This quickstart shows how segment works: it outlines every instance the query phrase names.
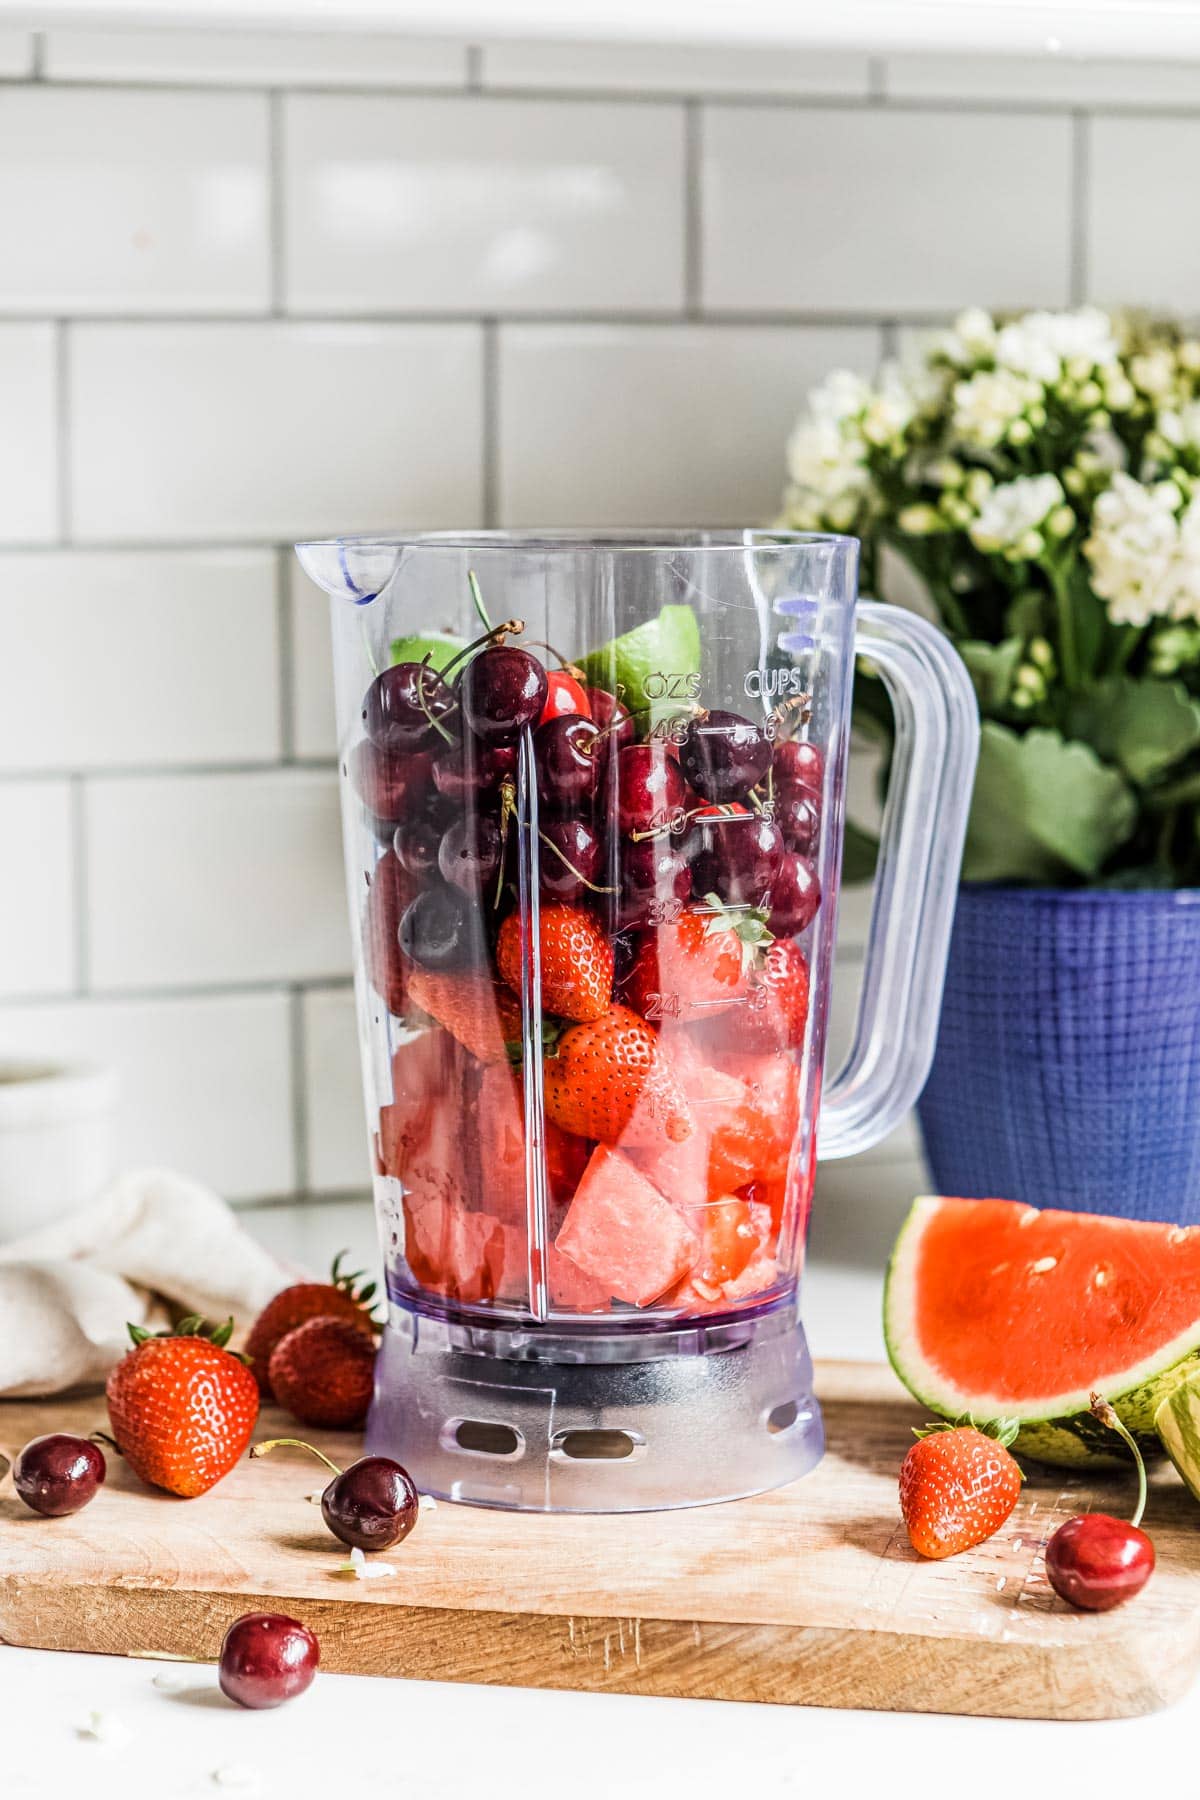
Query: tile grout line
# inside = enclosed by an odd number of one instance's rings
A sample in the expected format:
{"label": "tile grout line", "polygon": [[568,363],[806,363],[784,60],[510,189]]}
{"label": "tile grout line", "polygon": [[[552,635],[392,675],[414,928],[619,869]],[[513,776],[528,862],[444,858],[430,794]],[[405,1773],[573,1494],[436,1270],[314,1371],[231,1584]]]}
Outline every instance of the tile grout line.
{"label": "tile grout line", "polygon": [[286,773],[337,773],[337,757],[302,757],[295,754],[289,762],[279,756],[258,760],[182,763],[149,762],[144,764],[100,765],[86,768],[40,765],[28,768],[0,768],[0,788],[60,781],[81,773],[90,781],[183,780],[257,776]]}
{"label": "tile grout line", "polygon": [[46,32],[36,31],[32,34],[31,49],[31,61],[27,79],[37,84],[46,81]]}
{"label": "tile grout line", "polygon": [[1081,304],[1087,292],[1089,277],[1089,218],[1091,171],[1091,118],[1087,112],[1081,110],[1072,114],[1071,147],[1069,178],[1070,237],[1068,274],[1070,299],[1073,304]]}
{"label": "tile grout line", "polygon": [[176,986],[157,984],[130,987],[121,985],[97,987],[90,981],[85,988],[65,993],[57,990],[9,991],[0,994],[0,1007],[20,1006],[36,1009],[51,1009],[81,997],[96,1005],[162,1005],[272,998],[288,998],[294,990],[302,995],[353,993],[354,977],[348,973],[337,977],[332,975],[268,980],[185,982]]}
{"label": "tile grout line", "polygon": [[478,94],[484,91],[484,53],[483,46],[478,44],[468,44],[465,48],[465,92]]}
{"label": "tile grout line", "polygon": [[269,72],[252,81],[201,81],[179,78],[120,77],[0,76],[0,89],[29,84],[33,78],[62,91],[182,92],[209,95],[274,92],[350,99],[378,97],[456,100],[486,98],[515,103],[535,103],[556,100],[583,105],[677,106],[691,94],[708,106],[754,110],[865,112],[885,102],[890,112],[1012,117],[1070,117],[1083,103],[1090,113],[1116,117],[1186,119],[1200,115],[1199,102],[1103,99],[1082,102],[1066,95],[1038,100],[993,95],[950,97],[937,93],[894,93],[888,90],[885,75],[877,92],[869,72],[862,92],[789,92],[698,87],[649,89],[602,86],[564,90],[560,86],[480,85],[478,91],[462,82],[330,82],[294,80],[273,88]]}
{"label": "tile grout line", "polygon": [[881,55],[868,56],[867,73],[867,96],[869,104],[878,106],[887,102],[890,98],[888,90],[888,59]]}
{"label": "tile grout line", "polygon": [[688,99],[684,106],[684,190],[683,197],[684,309],[685,319],[694,320],[701,316],[703,287],[703,115],[700,103],[695,99]]}
{"label": "tile grout line", "polygon": [[499,410],[500,405],[499,340],[498,322],[494,317],[482,320],[481,397],[482,441],[481,447],[482,475],[481,505],[484,529],[495,529],[499,522],[500,462],[500,433]]}
{"label": "tile grout line", "polygon": [[290,548],[280,544],[276,549],[275,583],[276,587],[276,664],[279,687],[279,728],[280,766],[296,766],[295,691],[295,672],[296,664],[290,576]]}
{"label": "tile grout line", "polygon": [[309,1170],[307,1076],[308,1051],[304,1011],[304,988],[297,984],[289,986],[289,1008],[288,1027],[289,1033],[293,1168],[295,1189],[303,1194],[309,1190]]}
{"label": "tile grout line", "polygon": [[71,855],[71,878],[73,970],[73,996],[78,997],[89,996],[91,974],[89,892],[89,851],[86,812],[85,780],[81,774],[74,774],[68,779],[69,831]]}

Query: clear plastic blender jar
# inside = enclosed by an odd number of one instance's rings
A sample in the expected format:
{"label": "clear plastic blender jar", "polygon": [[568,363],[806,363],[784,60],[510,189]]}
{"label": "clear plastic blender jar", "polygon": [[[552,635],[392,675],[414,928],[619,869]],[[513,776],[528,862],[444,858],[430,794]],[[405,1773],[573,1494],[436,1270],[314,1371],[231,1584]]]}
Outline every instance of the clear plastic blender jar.
{"label": "clear plastic blender jar", "polygon": [[[856,600],[857,542],[833,536],[737,531],[606,535],[468,533],[337,539],[298,546],[306,571],[331,593],[345,849],[366,1102],[389,1303],[367,1443],[403,1461],[423,1489],[451,1499],[520,1509],[611,1512],[741,1497],[799,1477],[820,1457],[823,1435],[797,1303],[816,1158],[848,1156],[886,1135],[914,1100],[929,1067],[977,745],[975,697],[963,666],[941,633],[904,610]],[[821,1089],[836,918],[854,654],[867,656],[893,698],[896,738],[856,1032],[846,1065]]]}

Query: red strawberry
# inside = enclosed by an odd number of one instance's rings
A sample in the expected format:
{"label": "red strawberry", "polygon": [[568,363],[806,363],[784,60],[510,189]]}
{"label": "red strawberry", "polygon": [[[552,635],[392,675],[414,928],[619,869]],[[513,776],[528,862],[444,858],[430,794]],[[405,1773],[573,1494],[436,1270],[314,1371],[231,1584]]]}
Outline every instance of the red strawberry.
{"label": "red strawberry", "polygon": [[438,1021],[481,1062],[501,1062],[508,1057],[507,1045],[521,1041],[521,1009],[511,991],[484,971],[433,971],[413,966],[408,979],[408,995],[412,1002]]}
{"label": "red strawberry", "polygon": [[713,897],[709,905],[682,913],[677,918],[638,935],[623,992],[631,1005],[647,1018],[697,1022],[726,1011],[746,999],[754,975],[761,962],[762,947],[773,942],[761,910],[724,908]]}
{"label": "red strawberry", "polygon": [[773,1051],[799,1047],[803,1044],[809,1008],[809,970],[804,954],[792,939],[780,939],[771,943],[750,983],[747,1003],[735,1011],[724,1012],[711,1031],[723,1049],[751,1051]]}
{"label": "red strawberry", "polygon": [[544,1096],[547,1115],[566,1131],[610,1144],[657,1146],[665,1139],[679,1143],[694,1130],[690,1108],[671,1061],[651,1028],[631,1010],[615,1004],[602,1019],[568,1028],[544,1063]]}
{"label": "red strawberry", "polygon": [[978,1428],[969,1422],[935,1424],[915,1432],[919,1441],[909,1449],[900,1472],[899,1487],[901,1509],[913,1547],[922,1555],[934,1559],[946,1558],[987,1540],[1005,1523],[1015,1507],[1023,1478],[1020,1468],[1005,1448],[1017,1436],[1017,1422],[1002,1420]]}
{"label": "red strawberry", "polygon": [[308,1282],[292,1284],[273,1297],[255,1321],[245,1345],[245,1351],[263,1397],[271,1398],[268,1368],[271,1355],[277,1343],[289,1332],[313,1317],[332,1316],[345,1319],[373,1342],[378,1328],[368,1309],[376,1286],[372,1282],[360,1291],[355,1287],[362,1274],[347,1275],[340,1272],[342,1251],[334,1261],[329,1282]]}
{"label": "red strawberry", "polygon": [[106,1395],[113,1436],[124,1457],[142,1480],[184,1498],[206,1492],[231,1470],[248,1444],[258,1416],[259,1396],[256,1380],[243,1360],[225,1347],[234,1327],[232,1320],[215,1330],[195,1316],[182,1320],[175,1332],[152,1336],[136,1325],[128,1327],[134,1346],[108,1375]]}
{"label": "red strawberry", "polygon": [[302,1424],[347,1428],[364,1420],[373,1391],[375,1348],[358,1327],[343,1318],[315,1317],[288,1333],[277,1345],[269,1362],[270,1383],[277,1399]]}
{"label": "red strawberry", "polygon": [[[583,1023],[603,1017],[611,1005],[614,961],[612,945],[592,915],[580,906],[563,903],[547,903],[540,907],[539,933],[542,1002],[545,1011]],[[513,912],[500,925],[495,956],[500,974],[516,994],[521,992],[523,960],[521,915]]]}

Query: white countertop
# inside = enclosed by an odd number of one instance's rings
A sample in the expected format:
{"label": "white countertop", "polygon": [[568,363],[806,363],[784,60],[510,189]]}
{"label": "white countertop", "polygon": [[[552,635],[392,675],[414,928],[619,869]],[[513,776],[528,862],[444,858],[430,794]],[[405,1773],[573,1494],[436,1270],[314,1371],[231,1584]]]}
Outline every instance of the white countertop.
{"label": "white countertop", "polygon": [[[974,1800],[1009,1800],[1018,1784],[1072,1794],[1091,1776],[1111,1793],[1145,1782],[1147,1768],[1186,1768],[1200,1721],[1200,1686],[1172,1710],[1144,1720],[1089,1724],[1051,1724],[556,1693],[321,1675],[305,1697],[275,1712],[251,1715],[224,1702],[212,1668],[8,1649],[0,1656],[0,1768],[5,1800],[56,1800],[75,1793],[101,1800],[197,1800],[205,1796],[298,1800],[392,1794],[428,1800],[582,1800],[732,1792],[751,1783],[756,1793],[823,1800],[871,1772],[889,1800],[926,1800],[935,1787]],[[880,1268],[895,1220],[858,1195],[855,1230],[844,1229],[853,1195],[826,1187],[806,1283],[805,1317],[815,1355],[872,1358],[883,1355],[879,1322]],[[368,1205],[347,1203],[254,1209],[247,1221],[278,1252],[317,1267],[344,1245],[367,1261],[375,1238]],[[119,1721],[130,1735],[122,1745],[95,1742],[77,1729],[96,1710]],[[154,1685],[164,1675],[178,1691]]]}

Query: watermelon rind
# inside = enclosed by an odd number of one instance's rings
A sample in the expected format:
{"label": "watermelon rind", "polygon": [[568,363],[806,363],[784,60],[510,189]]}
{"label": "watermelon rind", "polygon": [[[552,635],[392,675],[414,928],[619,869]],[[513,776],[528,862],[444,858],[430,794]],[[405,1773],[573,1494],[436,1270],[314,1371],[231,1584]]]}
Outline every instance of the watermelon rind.
{"label": "watermelon rind", "polygon": [[[916,1199],[897,1237],[887,1269],[884,1292],[884,1338],[891,1365],[906,1388],[938,1418],[956,1419],[969,1414],[979,1420],[1006,1417],[1017,1419],[1020,1429],[1013,1450],[1043,1463],[1069,1468],[1118,1467],[1130,1463],[1130,1453],[1114,1434],[1089,1413],[1090,1389],[1032,1397],[1018,1405],[1010,1398],[957,1389],[929,1363],[918,1347],[914,1323],[916,1261],[923,1228],[943,1202],[935,1195]],[[1103,1374],[1103,1393],[1147,1457],[1161,1456],[1163,1446],[1155,1421],[1164,1402],[1194,1374],[1200,1374],[1200,1316],[1174,1339],[1127,1369]]]}
{"label": "watermelon rind", "polygon": [[1195,1498],[1200,1499],[1200,1377],[1190,1376],[1171,1391],[1158,1407],[1155,1418],[1155,1424],[1161,1442],[1177,1471]]}

